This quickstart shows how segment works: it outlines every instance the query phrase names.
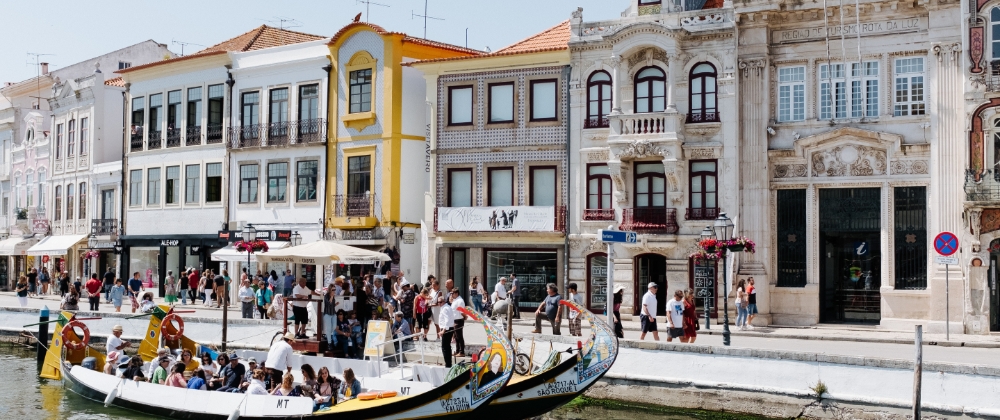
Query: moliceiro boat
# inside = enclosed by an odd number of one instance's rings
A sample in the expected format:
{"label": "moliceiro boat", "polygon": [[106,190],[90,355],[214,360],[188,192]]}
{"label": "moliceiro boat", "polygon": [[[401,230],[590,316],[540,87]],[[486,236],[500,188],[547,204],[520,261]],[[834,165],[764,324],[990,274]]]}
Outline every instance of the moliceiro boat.
{"label": "moliceiro boat", "polygon": [[[300,355],[294,356],[293,371],[298,380],[298,368],[305,362],[317,368],[326,366],[339,377],[342,367],[365,363],[377,363],[380,376],[371,376],[373,368],[361,369],[357,378],[362,384],[362,396],[375,397],[341,400],[334,406],[315,411],[312,399],[305,397],[290,397],[218,392],[171,387],[115,377],[63,359],[58,365],[64,385],[73,392],[94,401],[161,417],[177,419],[296,419],[307,418],[412,419],[420,418],[451,419],[465,418],[484,409],[509,381],[513,374],[513,349],[501,332],[477,314],[465,312],[486,330],[487,340],[486,360],[501,360],[501,369],[492,369],[484,363],[458,364],[447,370],[439,367],[411,366],[406,371],[401,367],[383,369],[380,361],[371,362]],[[170,312],[166,309],[151,319],[150,326],[153,336],[167,334],[181,349],[193,346],[203,349],[182,337],[182,327],[178,328],[162,314]]]}
{"label": "moliceiro boat", "polygon": [[490,409],[485,411],[477,420],[496,419],[510,419],[510,413],[517,413],[518,418],[528,418],[542,415],[567,403],[583,393],[606,373],[611,368],[618,354],[618,341],[612,329],[604,320],[582,307],[570,301],[563,300],[559,302],[571,311],[579,312],[581,319],[589,322],[591,333],[586,343],[580,343],[574,356],[561,360],[561,354],[567,352],[553,351],[543,365],[527,375],[515,375],[510,382],[489,405]]}

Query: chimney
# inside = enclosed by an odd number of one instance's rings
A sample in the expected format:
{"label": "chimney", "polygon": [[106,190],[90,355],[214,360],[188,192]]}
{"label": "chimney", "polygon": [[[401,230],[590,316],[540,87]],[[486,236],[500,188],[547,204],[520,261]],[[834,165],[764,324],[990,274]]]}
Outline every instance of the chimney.
{"label": "chimney", "polygon": [[41,74],[43,75],[47,75],[49,72],[48,67],[49,63],[43,62],[38,64],[41,66]]}

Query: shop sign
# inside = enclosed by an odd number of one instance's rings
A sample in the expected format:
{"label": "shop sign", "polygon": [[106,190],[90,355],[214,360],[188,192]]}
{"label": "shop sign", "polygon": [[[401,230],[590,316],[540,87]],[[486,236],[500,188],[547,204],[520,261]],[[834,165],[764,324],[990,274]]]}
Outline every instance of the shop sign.
{"label": "shop sign", "polygon": [[88,239],[88,248],[95,249],[114,249],[115,241],[102,241],[94,239]]}
{"label": "shop sign", "polygon": [[493,231],[497,232],[510,231],[533,231],[538,232],[555,231],[555,208],[551,206],[506,206],[502,207],[438,207],[437,230],[443,232],[453,231],[478,232]]}
{"label": "shop sign", "polygon": [[403,233],[402,237],[404,245],[405,244],[414,244],[415,242],[415,234],[413,233]]}
{"label": "shop sign", "polygon": [[48,220],[44,219],[34,219],[32,222],[32,233],[40,234],[44,234],[48,233],[49,229],[49,224]]}
{"label": "shop sign", "polygon": [[166,240],[161,240],[161,246],[171,247],[178,246],[180,242],[179,240],[168,240],[164,239]]}
{"label": "shop sign", "polygon": [[[292,232],[291,230],[257,230],[256,239],[268,241],[290,241]],[[242,231],[236,230],[218,231],[218,239],[229,242],[234,242],[242,240]]]}

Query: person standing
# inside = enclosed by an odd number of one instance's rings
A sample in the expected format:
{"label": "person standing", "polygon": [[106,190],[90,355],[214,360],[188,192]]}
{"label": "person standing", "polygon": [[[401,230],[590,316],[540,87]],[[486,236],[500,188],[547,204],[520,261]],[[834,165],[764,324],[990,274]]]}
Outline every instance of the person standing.
{"label": "person standing", "polygon": [[613,300],[613,317],[615,334],[619,339],[624,338],[623,326],[621,321],[620,308],[623,302],[623,298],[624,286],[620,284],[616,284],[614,287]]}
{"label": "person standing", "polygon": [[293,358],[292,360],[293,350],[289,343],[295,339],[293,333],[289,332],[283,336],[281,340],[276,341],[270,348],[267,354],[267,358],[264,364],[269,371],[272,378],[271,380],[272,384],[280,384],[284,373],[291,373]]}
{"label": "person standing", "polygon": [[667,341],[671,342],[673,338],[683,338],[684,334],[684,301],[683,303],[684,293],[682,290],[676,290],[674,294],[674,299],[668,301],[666,307],[668,327],[668,332]]}
{"label": "person standing", "polygon": [[470,290],[470,295],[473,305],[473,307],[476,311],[481,313],[483,309],[483,299],[486,294],[481,283],[480,282],[478,276],[474,276],[471,281]]}
{"label": "person standing", "polygon": [[757,305],[757,301],[755,282],[752,276],[747,279],[748,287],[747,291],[748,297],[748,304],[747,311],[748,317],[745,323],[746,329],[753,330],[752,321],[758,313]]}
{"label": "person standing", "polygon": [[465,354],[464,327],[467,316],[459,310],[467,306],[466,305],[458,288],[451,288],[451,307],[452,307],[455,326],[454,328],[455,332],[454,336],[456,345],[456,349],[455,356],[464,358]]}
{"label": "person standing", "polygon": [[266,284],[264,280],[258,279],[256,280],[258,287],[255,293],[256,297],[257,309],[261,315],[261,319],[268,319],[267,313],[272,303],[273,296],[273,292]]}
{"label": "person standing", "polygon": [[26,276],[21,275],[18,280],[15,291],[19,302],[20,307],[26,307],[28,303],[28,287],[27,280]]}
{"label": "person standing", "polygon": [[115,308],[115,312],[120,312],[121,307],[123,299],[127,292],[120,279],[116,279],[114,287],[113,285],[110,292],[112,306],[113,305]]}
{"label": "person standing", "polygon": [[109,267],[103,277],[103,284],[105,296],[106,303],[112,303],[111,298],[111,289],[113,288],[115,280],[115,276],[111,267]]}
{"label": "person standing", "polygon": [[533,333],[539,334],[542,333],[541,326],[541,321],[543,316],[549,321],[552,328],[552,335],[561,335],[560,331],[561,317],[561,306],[559,303],[562,298],[558,293],[557,286],[553,283],[548,283],[547,288],[548,296],[542,301],[535,313],[535,328]]}
{"label": "person standing", "polygon": [[89,310],[98,312],[101,295],[101,290],[102,284],[96,273],[93,273],[85,286],[88,292]]}
{"label": "person standing", "polygon": [[454,337],[455,319],[455,315],[449,303],[445,302],[439,308],[439,315],[436,326],[437,325],[444,329],[441,346],[442,348],[442,354],[445,361],[445,367],[449,369],[452,365],[452,355],[453,357],[451,342]]}
{"label": "person standing", "polygon": [[188,276],[188,290],[189,296],[193,305],[196,300],[197,296],[200,277],[196,269],[192,268]]}
{"label": "person standing", "polygon": [[[573,309],[569,309],[568,320],[569,328],[571,336],[582,336],[582,318],[581,320],[582,313]],[[581,307],[583,307],[583,300],[577,292],[577,287],[576,283],[570,283],[568,286],[568,300],[576,304]]]}
{"label": "person standing", "polygon": [[[292,270],[286,270],[286,274],[284,277],[282,285],[282,294],[287,297],[287,296],[291,296],[293,287],[295,283],[295,279],[292,274]],[[274,275],[269,281],[274,282],[277,286],[277,275]]]}
{"label": "person standing", "polygon": [[329,346],[333,346],[335,343],[337,338],[335,333],[337,324],[336,307],[337,305],[335,292],[335,288],[328,286],[323,296],[323,333]]}
{"label": "person standing", "polygon": [[168,270],[167,273],[164,284],[164,300],[166,304],[171,305],[175,304],[177,300],[177,280],[174,276],[172,270]]}
{"label": "person standing", "polygon": [[69,277],[68,273],[63,272],[59,276],[60,297],[69,293],[70,289],[70,284]]}
{"label": "person standing", "polygon": [[511,301],[511,307],[513,311],[512,318],[515,319],[521,319],[520,309],[519,306],[522,294],[522,291],[520,285],[519,280],[513,272],[510,276],[511,287],[510,291]]}
{"label": "person standing", "polygon": [[47,295],[51,293],[49,287],[51,279],[48,272],[47,268],[43,266],[41,271],[39,274],[38,279],[40,283],[41,289],[40,293],[43,295]]}
{"label": "person standing", "polygon": [[36,268],[32,268],[27,275],[29,288],[29,295],[37,296],[37,281],[38,273]]}
{"label": "person standing", "polygon": [[[293,301],[292,306],[295,322],[297,338],[307,338],[306,331],[309,322],[308,313],[309,301]],[[305,276],[298,279],[298,284],[292,289],[293,297],[303,299],[311,299],[311,295],[322,296],[321,294],[310,289],[307,286]]]}
{"label": "person standing", "polygon": [[658,288],[656,282],[650,282],[647,287],[648,291],[644,295],[641,302],[642,306],[640,310],[640,317],[641,329],[640,340],[644,340],[647,332],[652,332],[655,341],[659,341],[658,332],[656,323],[657,309],[657,300],[655,295]]}
{"label": "person standing", "polygon": [[680,342],[689,343],[694,343],[697,337],[698,323],[698,318],[695,306],[694,294],[693,290],[689,289],[685,291],[684,298],[683,321],[683,326],[684,334]]}
{"label": "person standing", "polygon": [[128,293],[131,301],[132,307],[132,313],[134,313],[139,306],[138,299],[141,292],[145,290],[140,277],[140,272],[136,271],[133,275],[133,278],[128,281]]}
{"label": "person standing", "polygon": [[404,279],[401,283],[401,290],[397,297],[399,307],[399,311],[403,312],[404,317],[410,325],[413,325],[413,318],[405,318],[409,316],[414,313],[415,294],[409,282]]}
{"label": "person standing", "polygon": [[250,286],[249,280],[243,279],[238,294],[241,304],[242,319],[252,319],[255,305],[254,306],[255,297],[253,289]]}
{"label": "person standing", "polygon": [[213,290],[216,296],[217,308],[222,308],[223,305],[227,304],[226,300],[225,291],[226,280],[223,275],[219,274],[214,276],[211,280],[213,283],[214,288]]}
{"label": "person standing", "polygon": [[747,307],[748,309],[748,299],[746,291],[746,282],[744,279],[740,279],[736,288],[736,294],[735,305],[737,309],[736,327],[741,330],[745,330],[746,321],[748,314]]}
{"label": "person standing", "polygon": [[430,277],[430,306],[432,313],[432,322],[434,325],[436,330],[437,338],[442,338],[442,328],[438,323],[438,319],[440,316],[441,308],[445,305],[447,298],[447,293],[442,293],[439,282],[436,278]]}

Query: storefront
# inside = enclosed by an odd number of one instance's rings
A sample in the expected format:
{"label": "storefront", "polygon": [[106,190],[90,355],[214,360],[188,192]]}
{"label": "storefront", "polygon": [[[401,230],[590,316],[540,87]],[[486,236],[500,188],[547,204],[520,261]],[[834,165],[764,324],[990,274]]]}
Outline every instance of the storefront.
{"label": "storefront", "polygon": [[219,270],[220,264],[209,259],[211,253],[227,245],[216,235],[192,235],[155,236],[151,235],[126,235],[119,238],[123,249],[121,258],[121,278],[131,278],[133,273],[138,272],[143,282],[154,284],[160,297],[164,294],[164,285],[161,280],[165,278],[169,269],[176,276],[188,267],[193,267],[201,271],[208,269]]}
{"label": "storefront", "polygon": [[85,261],[79,257],[79,249],[85,242],[86,236],[82,234],[74,235],[61,235],[47,236],[26,251],[27,256],[41,257],[42,263],[53,275],[58,272],[69,272],[71,279],[84,278],[90,274],[85,270],[89,267]]}
{"label": "storefront", "polygon": [[26,251],[40,240],[33,235],[26,236],[28,237],[17,236],[9,238],[0,242],[0,268],[2,268],[0,285],[4,285],[8,290],[12,290],[19,275],[26,272],[29,263]]}
{"label": "storefront", "polygon": [[[510,278],[511,274],[517,275],[521,290],[520,308],[537,308],[547,295],[546,284],[550,283],[559,284],[559,260],[558,251],[537,250],[533,251],[493,250],[486,249],[485,253],[486,267],[486,280],[489,292],[492,293],[501,276]],[[508,281],[508,291],[511,285]],[[563,287],[559,287],[562,293]]]}

